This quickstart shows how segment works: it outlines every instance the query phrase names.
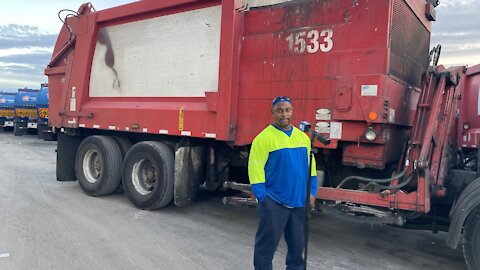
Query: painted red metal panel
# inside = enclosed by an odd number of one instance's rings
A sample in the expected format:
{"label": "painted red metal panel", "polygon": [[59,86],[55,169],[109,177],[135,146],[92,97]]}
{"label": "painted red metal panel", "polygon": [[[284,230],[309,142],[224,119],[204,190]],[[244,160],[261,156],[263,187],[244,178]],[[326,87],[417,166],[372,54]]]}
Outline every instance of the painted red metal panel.
{"label": "painted red metal panel", "polygon": [[[279,95],[288,95],[293,99],[295,108],[294,123],[300,120],[315,122],[315,112],[320,108],[332,108],[332,121],[342,121],[346,131],[342,136],[341,141],[357,141],[358,132],[348,128],[350,121],[360,121],[364,123],[362,134],[366,128],[367,116],[370,111],[376,111],[381,117],[372,122],[398,124],[408,126],[412,123],[415,102],[418,98],[418,89],[408,87],[397,79],[388,76],[390,36],[390,17],[393,1],[381,1],[373,3],[366,1],[358,1],[354,3],[347,1],[312,1],[283,8],[273,7],[255,9],[245,14],[244,31],[242,46],[239,98],[240,103],[261,99],[265,101],[252,109],[258,112],[270,110],[269,101]],[[293,53],[289,47],[289,36],[298,32],[315,30],[320,31],[331,28],[333,32],[333,48],[327,52],[309,53]],[[249,131],[245,128],[238,128],[234,143],[240,145],[249,144],[255,134],[271,121],[268,117],[253,123],[240,113],[237,123],[249,123]],[[352,104],[343,104],[350,109],[335,108],[338,102],[334,95],[342,88],[347,89]],[[365,84],[378,85],[378,92],[375,97],[361,96],[360,87]],[[394,117],[389,120],[390,108],[397,112]],[[335,143],[323,147],[328,148],[337,147]],[[343,102],[348,102],[343,95]],[[382,118],[385,114],[387,109],[387,116]]]}
{"label": "painted red metal panel", "polygon": [[367,205],[378,206],[388,208],[402,209],[407,210],[425,212],[425,205],[419,202],[420,200],[417,192],[406,193],[402,192],[398,192],[394,194],[390,194],[386,193],[382,194],[378,194],[362,191],[331,188],[320,188],[317,193],[317,197],[327,200],[336,201],[343,201]]}
{"label": "painted red metal panel", "polygon": [[[297,109],[294,121],[306,119],[315,123],[315,113],[319,106],[332,107],[338,89],[349,89],[352,105],[344,104],[346,108],[331,112],[337,121],[366,121],[366,110],[359,104],[368,104],[368,110],[378,111],[379,115],[383,114],[384,96],[390,100],[400,100],[405,87],[388,76],[389,21],[391,1],[382,1],[374,4],[367,1],[316,1],[263,8],[242,12],[235,10],[241,6],[242,1],[199,1],[189,0],[171,1],[143,1],[80,16],[78,34],[73,57],[76,63],[68,62],[65,77],[59,76],[57,80],[62,80],[62,95],[59,99],[57,113],[63,112],[61,118],[55,117],[51,120],[57,127],[64,126],[77,127],[80,122],[86,126],[94,125],[124,127],[139,123],[140,130],[169,130],[173,134],[182,133],[176,123],[181,108],[185,111],[184,130],[191,130],[193,134],[214,133],[218,140],[234,141],[236,145],[249,144],[255,135],[270,121],[268,117],[254,124],[240,111],[237,116],[237,106],[245,101],[246,107],[253,100],[263,100],[262,106],[245,109],[256,111],[269,111],[272,98],[280,94],[291,95]],[[122,119],[115,117],[130,108],[128,104],[117,98],[105,99],[90,98],[88,92],[90,68],[97,34],[101,27],[109,26],[211,6],[222,3],[222,20],[218,94],[209,97],[216,106],[215,110],[207,108],[205,99],[188,98],[180,99],[165,98],[131,99],[132,104],[155,104],[163,106],[148,111],[130,110],[132,116]],[[292,51],[290,40],[303,29],[318,31],[317,44],[305,44],[311,49],[317,48],[315,53],[296,53]],[[380,87],[376,97],[359,97],[360,85],[369,83]],[[72,87],[76,90],[75,97],[81,113],[69,111],[69,99],[72,95]],[[153,115],[171,115],[172,118],[156,121],[147,120],[144,114]],[[340,140],[350,140],[359,133],[354,131],[353,136],[347,133]],[[109,102],[108,113],[98,111]],[[65,40],[66,32],[64,28],[58,40]],[[206,123],[197,130],[196,124],[200,121]],[[331,37],[323,31],[332,30]],[[404,120],[394,123],[409,124]],[[383,117],[377,123],[386,122]],[[335,142],[328,147],[337,147]],[[71,18],[68,23],[76,24]],[[186,119],[194,115],[194,120]],[[52,76],[52,85],[56,85]],[[245,123],[249,126],[241,127]]]}
{"label": "painted red metal panel", "polygon": [[[480,148],[480,65],[476,65],[468,68],[466,74],[458,87],[461,87],[462,95],[459,120],[458,126],[459,130],[458,139],[458,144],[464,147],[471,148]],[[468,129],[464,129],[464,125],[468,125]]]}
{"label": "painted red metal panel", "polygon": [[[389,2],[385,1],[374,7],[369,8],[367,1],[359,1],[357,6],[347,1],[313,1],[280,9],[273,7],[252,10],[245,15],[245,28],[242,46],[239,104],[246,104],[262,98],[264,102],[252,108],[257,113],[270,110],[270,101],[277,95],[288,95],[293,99],[295,108],[294,123],[305,120],[315,123],[315,112],[321,105],[331,109],[335,90],[343,85],[352,88],[355,74],[385,74],[387,65],[388,10]],[[288,37],[297,31],[300,26],[310,31],[315,30],[321,32],[326,29],[333,29],[334,45],[327,53],[296,54],[289,49]],[[268,115],[254,122],[239,114],[238,123],[249,123],[249,129],[239,129],[234,142],[239,145],[249,144],[253,138],[272,118]],[[379,35],[357,35],[365,29],[367,23],[372,31]],[[376,12],[372,9],[384,10],[383,16],[372,16]],[[358,116],[358,111],[354,110],[350,113],[357,119],[366,120]],[[336,147],[336,143],[332,143],[329,147]],[[266,46],[258,46],[260,41]]]}
{"label": "painted red metal panel", "polygon": [[234,0],[236,1],[222,1],[222,21],[220,55],[219,78],[219,96],[218,109],[216,123],[217,140],[233,141],[237,127],[237,112],[238,84],[239,76],[240,38],[243,27],[242,23],[244,14],[236,11],[244,5],[242,1]]}
{"label": "painted red metal panel", "polygon": [[[119,6],[114,8],[102,10],[96,13],[96,21],[99,23],[111,23],[112,21],[124,23],[128,21],[132,21],[132,16],[137,18],[133,20],[138,20],[138,16],[141,15],[141,19],[151,18],[151,14],[159,11],[163,12],[167,11],[168,13],[163,14],[169,14],[182,11],[186,9],[181,5],[188,6],[194,4],[199,4],[199,0],[165,0],[161,1],[149,0],[145,0],[143,1],[135,2]],[[204,1],[207,2],[212,2],[210,1]]]}

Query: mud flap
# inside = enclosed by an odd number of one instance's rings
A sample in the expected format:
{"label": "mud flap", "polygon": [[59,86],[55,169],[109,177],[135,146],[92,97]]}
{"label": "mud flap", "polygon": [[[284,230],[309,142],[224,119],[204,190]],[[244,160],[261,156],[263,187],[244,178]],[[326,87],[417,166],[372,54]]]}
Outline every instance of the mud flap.
{"label": "mud flap", "polygon": [[76,181],[75,166],[75,160],[78,147],[82,141],[84,137],[73,136],[69,136],[61,132],[58,136],[57,150],[56,175],[58,181]]}
{"label": "mud flap", "polygon": [[179,146],[175,152],[174,193],[174,202],[176,206],[186,206],[191,204],[197,197],[199,185],[205,180],[205,147],[201,146]]}

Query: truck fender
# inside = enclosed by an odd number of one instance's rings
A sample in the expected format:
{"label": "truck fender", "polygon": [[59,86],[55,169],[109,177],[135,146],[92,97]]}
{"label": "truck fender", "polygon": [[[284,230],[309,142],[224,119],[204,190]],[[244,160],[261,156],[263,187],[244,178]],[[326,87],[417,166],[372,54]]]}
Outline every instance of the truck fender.
{"label": "truck fender", "polygon": [[206,163],[205,152],[205,147],[201,146],[192,146],[189,145],[185,146],[176,146],[175,157],[174,182],[174,202],[176,206],[186,206],[191,204],[196,199],[199,187],[205,178],[205,167]]}
{"label": "truck fender", "polygon": [[471,212],[478,206],[480,206],[480,196],[477,195],[480,194],[480,178],[477,178],[464,189],[458,198],[451,210],[450,215],[450,223],[447,240],[447,245],[455,249],[458,245],[460,241],[461,236],[465,221]]}

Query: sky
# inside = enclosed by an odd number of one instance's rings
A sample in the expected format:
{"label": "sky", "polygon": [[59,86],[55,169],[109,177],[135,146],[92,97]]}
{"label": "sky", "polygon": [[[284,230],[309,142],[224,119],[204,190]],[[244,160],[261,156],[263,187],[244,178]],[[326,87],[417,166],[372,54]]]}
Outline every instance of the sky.
{"label": "sky", "polygon": [[[58,12],[63,9],[69,9],[77,11],[81,4],[90,1],[86,0],[50,0],[46,1],[32,0],[0,0],[0,90],[12,92],[25,87],[38,89],[41,82],[47,82],[47,78],[44,74],[44,69],[51,59],[54,45],[58,34],[62,26],[62,22],[58,19]],[[90,0],[96,10],[100,10],[136,1],[130,0]]]}
{"label": "sky", "polygon": [[[58,11],[62,9],[71,9],[76,11],[85,0],[50,0],[46,1],[30,0],[1,0],[0,5],[0,90],[7,91],[15,91],[19,88],[27,87],[32,88],[39,88],[41,82],[47,82],[47,77],[43,74],[45,67],[51,58],[54,44],[58,33],[62,25],[57,16]],[[480,0],[440,0],[440,4],[437,8],[437,20],[433,25],[431,45],[442,44],[442,50],[439,62],[447,66],[456,65],[471,65],[480,64]],[[96,10],[99,10],[135,1],[132,0],[90,0]]]}

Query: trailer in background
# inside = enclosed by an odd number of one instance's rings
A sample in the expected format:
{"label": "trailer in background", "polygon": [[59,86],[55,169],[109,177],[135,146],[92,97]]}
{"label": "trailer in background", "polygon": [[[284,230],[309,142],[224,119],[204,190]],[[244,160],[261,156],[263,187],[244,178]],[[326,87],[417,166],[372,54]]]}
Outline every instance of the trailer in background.
{"label": "trailer in background", "polygon": [[49,114],[49,101],[48,84],[42,83],[38,94],[37,103],[36,101],[38,117],[37,122],[37,135],[39,139],[50,140],[56,140],[56,136],[52,129],[48,124]]}
{"label": "trailer in background", "polygon": [[7,131],[12,131],[14,126],[14,114],[15,116],[14,107],[14,101],[16,93],[10,92],[0,92],[0,132]]}
{"label": "trailer in background", "polygon": [[19,89],[15,97],[14,104],[15,115],[14,120],[14,135],[19,136],[24,135],[28,133],[36,133],[37,127],[37,103],[36,105],[39,90],[33,89],[23,88],[25,89]]}

